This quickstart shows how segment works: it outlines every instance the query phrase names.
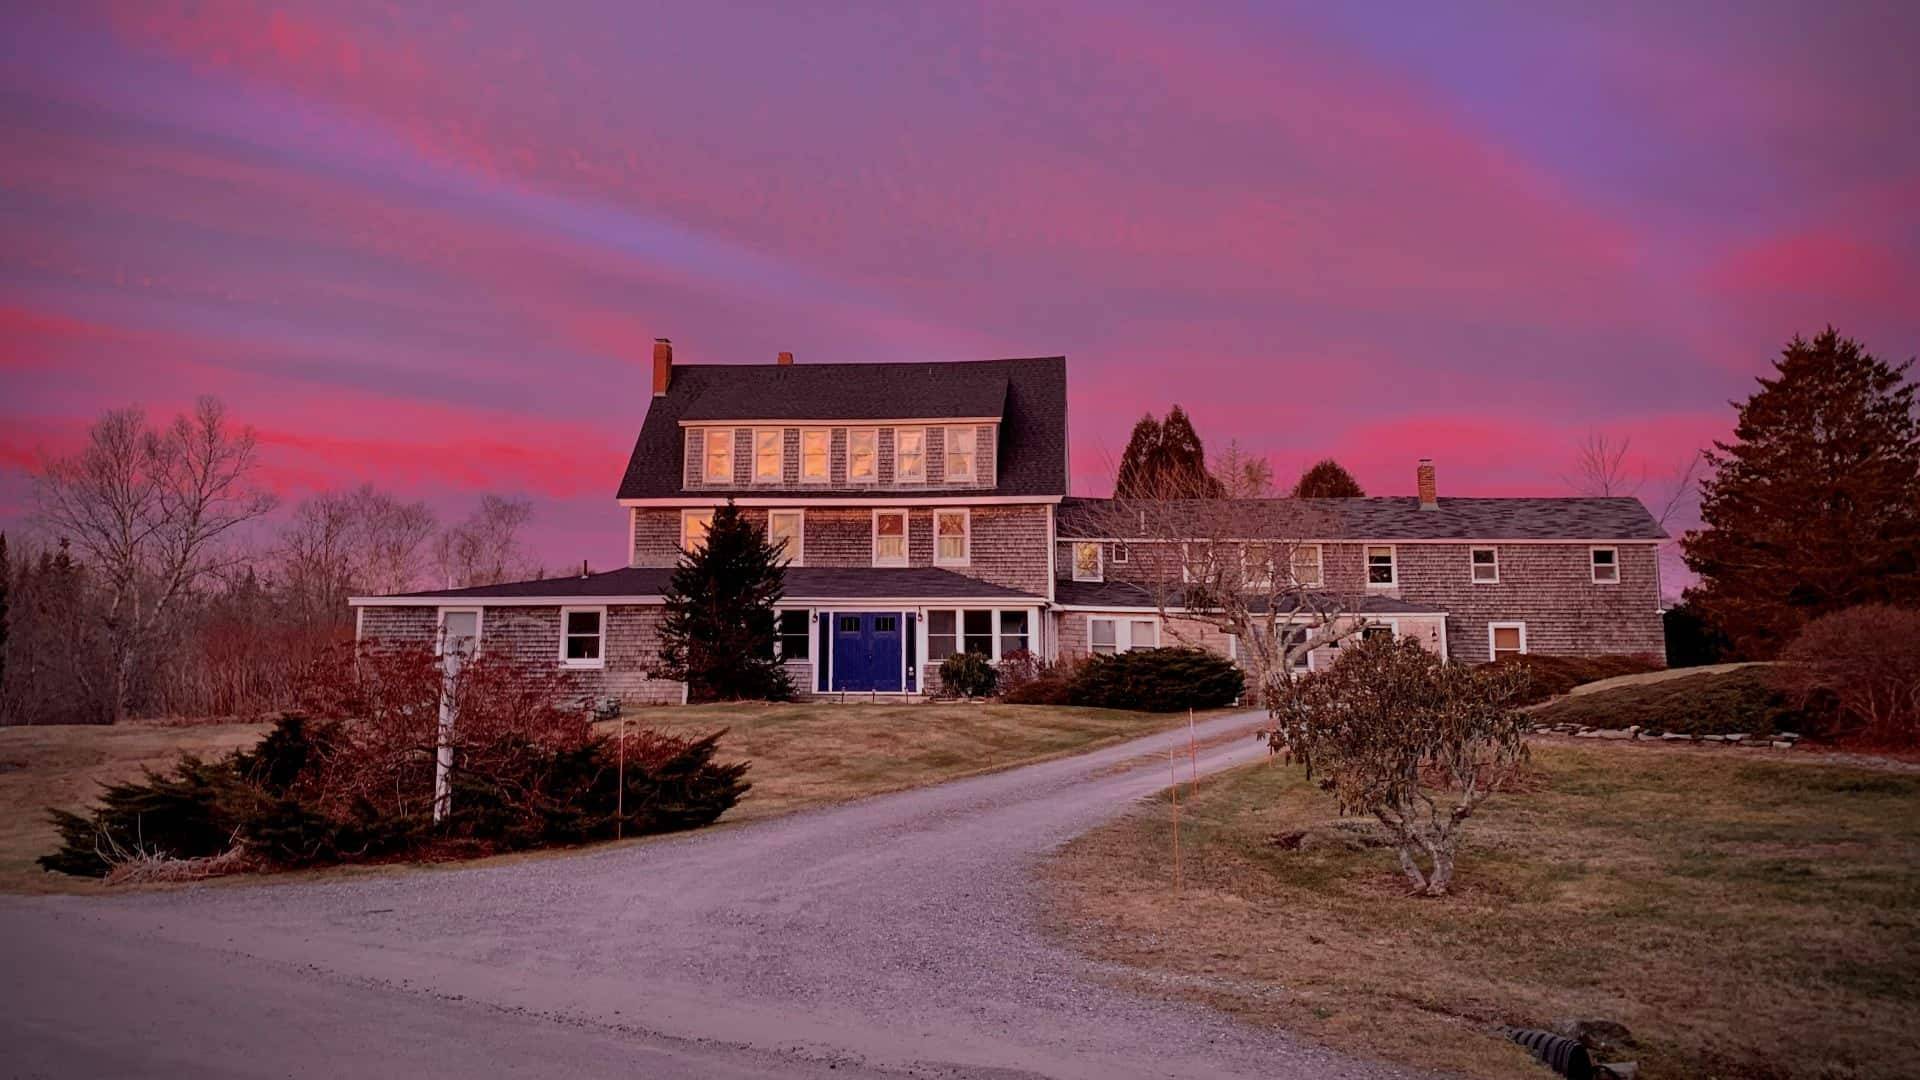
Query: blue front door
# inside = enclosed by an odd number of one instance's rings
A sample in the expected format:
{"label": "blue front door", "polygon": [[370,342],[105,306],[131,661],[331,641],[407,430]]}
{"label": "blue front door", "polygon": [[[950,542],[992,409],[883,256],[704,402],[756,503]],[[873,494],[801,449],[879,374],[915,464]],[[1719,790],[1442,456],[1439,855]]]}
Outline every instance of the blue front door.
{"label": "blue front door", "polygon": [[836,691],[873,692],[900,692],[903,688],[903,664],[904,623],[900,612],[838,612],[833,614],[834,626],[832,665],[832,689]]}

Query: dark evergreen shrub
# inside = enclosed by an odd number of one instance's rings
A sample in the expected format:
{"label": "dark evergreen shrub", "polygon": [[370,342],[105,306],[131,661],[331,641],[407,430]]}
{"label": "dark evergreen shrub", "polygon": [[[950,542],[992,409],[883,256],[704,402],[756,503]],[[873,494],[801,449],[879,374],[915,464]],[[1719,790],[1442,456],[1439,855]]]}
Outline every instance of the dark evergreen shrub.
{"label": "dark evergreen shrub", "polygon": [[1076,667],[1069,694],[1072,705],[1157,711],[1173,711],[1189,708],[1212,708],[1231,704],[1243,695],[1245,688],[1243,672],[1227,658],[1202,649],[1172,647],[1152,649],[1140,649],[1108,656],[1092,656]]}
{"label": "dark evergreen shrub", "polygon": [[1663,666],[1657,659],[1630,655],[1609,655],[1593,657],[1580,657],[1543,654],[1525,654],[1493,662],[1490,666],[1497,670],[1516,668],[1527,672],[1528,680],[1516,705],[1532,704],[1565,694],[1576,686],[1622,675],[1637,674],[1661,670]]}
{"label": "dark evergreen shrub", "polygon": [[988,657],[978,653],[968,652],[951,655],[940,666],[941,685],[945,693],[950,695],[977,698],[992,696],[997,685],[998,674]]}

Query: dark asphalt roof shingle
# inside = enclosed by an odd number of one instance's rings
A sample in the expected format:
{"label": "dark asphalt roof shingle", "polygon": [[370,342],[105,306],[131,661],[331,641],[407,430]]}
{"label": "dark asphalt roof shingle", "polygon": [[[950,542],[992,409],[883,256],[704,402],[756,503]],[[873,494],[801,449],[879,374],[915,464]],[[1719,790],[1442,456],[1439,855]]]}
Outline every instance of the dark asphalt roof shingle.
{"label": "dark asphalt roof shingle", "polygon": [[[618,498],[669,498],[683,495],[683,420],[845,421],[1000,417],[996,494],[1014,496],[1063,496],[1067,493],[1065,357],[935,363],[744,365],[675,365],[667,393],[651,401],[618,492]],[[781,498],[836,498],[845,493],[781,488]]]}
{"label": "dark asphalt roof shingle", "polygon": [[[880,598],[1035,599],[1029,594],[937,568],[836,568],[794,567],[787,569],[785,594],[790,597],[855,600]],[[469,600],[516,599],[592,600],[613,597],[657,597],[665,594],[672,572],[670,568],[624,568],[595,574],[402,594],[398,598]]]}
{"label": "dark asphalt roof shingle", "polygon": [[[1056,584],[1056,605],[1064,607],[1103,607],[1151,610],[1156,607],[1151,590],[1141,585],[1128,582],[1087,582],[1061,581]],[[1447,609],[1442,606],[1406,600],[1384,595],[1368,594],[1347,607],[1348,613],[1376,615],[1395,614],[1444,614]],[[1283,610],[1289,611],[1297,606],[1297,597],[1281,597]],[[1265,611],[1265,600],[1252,605],[1254,611]]]}
{"label": "dark asphalt roof shingle", "polygon": [[[1416,496],[1339,499],[1234,500],[1226,506],[1206,500],[1157,504],[1156,512],[1170,512],[1174,521],[1191,514],[1195,538],[1219,535],[1223,515],[1262,535],[1281,539],[1366,540],[1661,540],[1668,535],[1636,497],[1439,498],[1436,510],[1421,510]],[[1060,505],[1058,519],[1060,537],[1109,537],[1130,510],[1108,499],[1069,498]]]}

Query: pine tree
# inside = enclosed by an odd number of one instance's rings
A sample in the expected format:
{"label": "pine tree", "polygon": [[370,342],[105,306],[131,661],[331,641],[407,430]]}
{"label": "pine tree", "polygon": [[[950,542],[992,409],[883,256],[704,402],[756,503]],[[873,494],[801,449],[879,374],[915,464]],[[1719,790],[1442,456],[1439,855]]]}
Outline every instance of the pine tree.
{"label": "pine tree", "polygon": [[666,600],[661,657],[668,677],[687,681],[692,701],[751,699],[780,700],[791,696],[792,688],[782,664],[773,656],[776,633],[775,604],[784,593],[784,564],[762,528],[747,521],[731,503],[716,511],[703,545],[684,553],[672,576]]}
{"label": "pine tree", "polygon": [[1915,386],[1904,378],[1914,361],[1895,366],[1880,361],[1830,327],[1810,342],[1796,336],[1773,364],[1777,375],[1758,379],[1761,388],[1739,407],[1733,442],[1717,442],[1705,458],[1713,474],[1702,485],[1702,526],[1681,541],[1687,564],[1702,579],[1686,599],[1731,640],[1738,656],[1769,658],[1814,616],[1866,602],[1920,602],[1920,422],[1915,415]]}
{"label": "pine tree", "polygon": [[1158,458],[1161,435],[1161,424],[1149,412],[1136,422],[1120,461],[1116,475],[1115,494],[1117,498],[1149,498],[1150,472]]}
{"label": "pine tree", "polygon": [[1143,416],[1135,425],[1116,472],[1115,497],[1138,499],[1219,497],[1222,493],[1221,485],[1207,470],[1203,443],[1182,408],[1174,404],[1163,421],[1158,421],[1150,414]]}
{"label": "pine tree", "polygon": [[1355,498],[1364,497],[1364,491],[1352,475],[1333,458],[1324,458],[1302,473],[1291,493],[1294,498]]}

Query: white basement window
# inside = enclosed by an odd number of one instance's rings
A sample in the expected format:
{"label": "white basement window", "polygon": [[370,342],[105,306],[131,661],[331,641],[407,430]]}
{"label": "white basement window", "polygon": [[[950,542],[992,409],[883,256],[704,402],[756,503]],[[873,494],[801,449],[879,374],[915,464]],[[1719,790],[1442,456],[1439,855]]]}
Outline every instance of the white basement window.
{"label": "white basement window", "polygon": [[1591,580],[1595,583],[1617,583],[1619,579],[1618,549],[1611,547],[1595,547],[1590,550]]}
{"label": "white basement window", "polygon": [[1470,552],[1471,579],[1472,583],[1499,583],[1498,549],[1489,547],[1474,547]]}
{"label": "white basement window", "polygon": [[1496,622],[1489,624],[1489,640],[1490,658],[1495,661],[1520,655],[1527,653],[1526,629],[1524,622]]}
{"label": "white basement window", "polygon": [[963,509],[935,510],[934,515],[935,547],[934,560],[936,565],[963,566],[968,564],[970,557],[970,512]]}
{"label": "white basement window", "polygon": [[829,478],[830,430],[824,428],[814,429],[804,429],[801,434],[801,481],[811,483],[825,483]]}
{"label": "white basement window", "polygon": [[1370,546],[1366,548],[1367,587],[1391,587],[1397,584],[1397,570],[1394,546]]}
{"label": "white basement window", "polygon": [[703,474],[706,482],[723,484],[733,482],[733,433],[731,429],[715,428],[706,430],[704,448],[704,467]]}
{"label": "white basement window", "polygon": [[977,429],[970,426],[950,427],[945,430],[945,478],[947,482],[972,482],[975,478],[975,457]]}
{"label": "white basement window", "polygon": [[560,660],[563,666],[578,668],[599,668],[604,667],[605,609],[597,607],[589,608],[575,608],[563,607],[561,611],[562,633]]}
{"label": "white basement window", "polygon": [[877,567],[894,566],[904,566],[908,565],[907,540],[907,510],[881,510],[875,511],[873,530],[873,565]]}

